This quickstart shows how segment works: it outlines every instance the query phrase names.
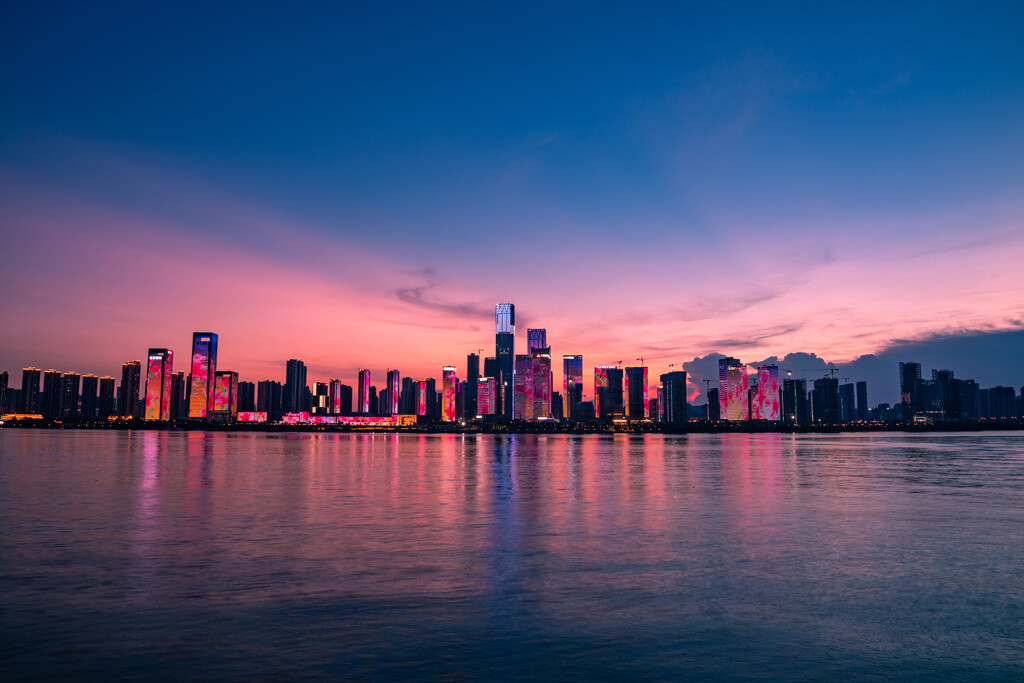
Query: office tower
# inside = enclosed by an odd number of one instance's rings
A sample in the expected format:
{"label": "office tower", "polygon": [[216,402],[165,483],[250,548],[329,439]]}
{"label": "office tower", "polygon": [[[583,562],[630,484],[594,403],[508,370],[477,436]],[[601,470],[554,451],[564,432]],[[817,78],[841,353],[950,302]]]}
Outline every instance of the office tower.
{"label": "office tower", "polygon": [[214,402],[213,411],[218,418],[237,418],[238,406],[238,373],[230,371],[216,371],[214,382]]}
{"label": "office tower", "polygon": [[952,408],[950,412],[950,419],[960,421],[977,421],[980,417],[980,387],[974,380],[967,380],[953,379],[951,390],[951,398]]}
{"label": "office tower", "polygon": [[99,397],[97,418],[105,420],[112,416],[116,415],[115,404],[115,378],[108,376],[102,376],[99,381]]}
{"label": "office tower", "polygon": [[728,357],[719,360],[719,411],[722,419],[727,421],[746,420],[750,419],[749,407],[747,367],[734,358]]}
{"label": "office tower", "polygon": [[330,405],[329,384],[322,382],[314,382],[313,389],[312,403],[310,413],[317,415],[323,415],[330,412]]}
{"label": "office tower", "polygon": [[623,417],[624,413],[623,396],[623,370],[615,366],[595,366],[594,392],[595,396],[594,401],[595,411],[598,418],[605,419]]}
{"label": "office tower", "polygon": [[43,383],[41,407],[41,412],[45,420],[57,420],[60,416],[61,384],[61,373],[52,369],[43,373]]}
{"label": "office tower", "polygon": [[856,410],[857,420],[861,422],[867,422],[869,415],[869,409],[867,395],[867,386],[866,381],[858,381],[856,384]]}
{"label": "office tower", "polygon": [[784,421],[791,424],[807,424],[810,420],[806,384],[806,380],[801,379],[797,380],[787,379],[783,381],[782,398],[782,412]]}
{"label": "office tower", "polygon": [[496,321],[495,331],[496,335],[496,356],[500,365],[500,374],[498,378],[500,383],[501,407],[502,413],[506,419],[510,420],[514,418],[514,375],[515,347],[514,337],[515,333],[515,309],[512,303],[501,303],[496,305],[495,317]]}
{"label": "office tower", "polygon": [[542,349],[547,348],[546,337],[546,329],[540,328],[538,329],[528,328],[527,333],[527,353],[532,354]]}
{"label": "office tower", "polygon": [[170,394],[170,419],[173,421],[187,418],[188,404],[186,401],[186,376],[184,371],[176,371],[171,373]]}
{"label": "office tower", "polygon": [[456,366],[444,366],[442,370],[442,406],[441,417],[442,421],[449,422],[455,421],[456,417],[456,393],[458,381],[456,377]]}
{"label": "office tower", "polygon": [[708,419],[711,421],[721,421],[721,403],[719,399],[719,388],[709,389],[707,391],[707,401]]}
{"label": "office tower", "polygon": [[1001,420],[1014,418],[1016,414],[1016,396],[1013,387],[995,386],[979,392],[984,396],[983,402],[984,418]]}
{"label": "office tower", "polygon": [[370,403],[370,369],[358,369],[358,376],[357,412],[361,414],[368,414]]}
{"label": "office tower", "polygon": [[416,416],[428,416],[434,415],[437,400],[436,395],[437,394],[434,378],[426,378],[413,383],[417,386],[415,390],[416,406]]}
{"label": "office tower", "polygon": [[141,361],[130,361],[124,363],[122,367],[122,377],[118,395],[118,414],[124,417],[136,418],[140,416],[138,408],[141,377]]}
{"label": "office tower", "polygon": [[839,420],[839,382],[836,378],[824,377],[814,381],[814,386],[811,409],[813,422],[821,424],[837,424]]}
{"label": "office tower", "polygon": [[7,371],[0,372],[0,415],[6,414],[8,412],[7,399],[7,395],[9,376]]}
{"label": "office tower", "polygon": [[477,392],[478,400],[477,404],[478,410],[477,417],[490,416],[496,414],[496,402],[495,398],[497,391],[495,378],[490,377],[478,378],[477,384],[478,388]]}
{"label": "office tower", "polygon": [[[238,384],[238,408],[239,412],[255,412],[256,385],[252,382],[244,382],[240,381]],[[173,397],[173,389],[172,391],[172,399]]]}
{"label": "office tower", "polygon": [[582,401],[583,391],[583,356],[578,354],[563,355],[563,407],[566,416],[571,419],[577,419],[578,404]]}
{"label": "office tower", "polygon": [[659,379],[662,383],[661,392],[658,398],[663,421],[670,424],[681,424],[688,420],[687,392],[686,383],[688,374],[684,371],[673,371],[661,375]]}
{"label": "office tower", "polygon": [[899,363],[900,384],[901,402],[904,421],[912,421],[914,413],[914,408],[916,404],[915,394],[916,382],[921,379],[921,367],[920,363],[908,362]]}
{"label": "office tower", "polygon": [[386,408],[384,413],[388,415],[394,415],[399,414],[399,402],[401,387],[400,374],[398,370],[390,369],[387,372],[387,397]]}
{"label": "office tower", "polygon": [[375,414],[378,404],[378,392],[376,386],[372,385],[369,388],[369,400],[368,402],[369,414]]}
{"label": "office tower", "polygon": [[284,389],[281,383],[271,380],[264,380],[257,383],[257,412],[265,412],[269,415],[284,413],[283,404]]}
{"label": "office tower", "polygon": [[594,371],[594,405],[596,417],[600,417],[607,413],[602,406],[608,386],[608,379],[607,374],[609,370],[614,370],[618,366],[595,366]]}
{"label": "office tower", "polygon": [[98,377],[92,374],[87,374],[82,377],[80,412],[79,414],[82,419],[87,420],[95,419],[97,411],[98,387]]}
{"label": "office tower", "polygon": [[944,421],[945,413],[945,408],[942,383],[936,380],[917,379],[914,384],[914,403],[912,407],[914,421],[929,422],[939,422]]}
{"label": "office tower", "polygon": [[941,388],[944,418],[944,420],[950,420],[953,412],[952,397],[952,384],[955,378],[953,370],[946,370],[932,369],[932,380],[938,382]]}
{"label": "office tower", "polygon": [[413,379],[407,377],[401,377],[401,390],[399,396],[399,414],[404,415],[415,415],[415,405],[414,396],[415,392]]}
{"label": "office tower", "polygon": [[624,388],[626,396],[625,407],[625,415],[628,420],[643,420],[649,417],[648,411],[649,407],[648,368],[641,366],[625,367],[624,382]]}
{"label": "office tower", "polygon": [[341,379],[331,379],[328,386],[329,400],[329,412],[336,415],[345,415],[352,413],[353,403],[353,390],[351,386],[343,383]]}
{"label": "office tower", "polygon": [[751,410],[750,415],[752,419],[771,421],[779,421],[781,417],[781,405],[777,365],[770,364],[759,367],[755,386],[751,388],[752,392]]}
{"label": "office tower", "polygon": [[173,371],[173,351],[163,348],[149,348],[148,353],[144,419],[148,421],[169,421],[171,417],[171,375]]}
{"label": "office tower", "polygon": [[648,400],[648,411],[649,419],[653,422],[659,422],[660,420],[658,411],[659,409],[659,398],[653,397]]}
{"label": "office tower", "polygon": [[465,387],[465,416],[469,419],[473,419],[477,413],[477,381],[480,377],[480,358],[478,354],[470,353],[467,357],[467,367]]}
{"label": "office tower", "polygon": [[23,368],[21,395],[21,404],[17,409],[18,412],[30,414],[34,414],[39,411],[40,369],[33,367]]}
{"label": "office tower", "polygon": [[553,376],[551,362],[550,347],[538,347],[531,355],[532,359],[531,368],[531,378],[533,385],[534,419],[550,419],[552,412],[552,380]]}
{"label": "office tower", "polygon": [[532,355],[526,354],[515,355],[514,392],[515,396],[514,403],[514,420],[534,420],[534,386],[532,374]]}
{"label": "office tower", "polygon": [[63,419],[77,419],[79,411],[80,374],[73,372],[66,373],[61,381],[61,389],[59,415]]}
{"label": "office tower", "polygon": [[189,417],[193,419],[203,419],[213,409],[214,395],[214,385],[216,372],[218,349],[218,335],[210,332],[194,332],[192,340],[191,373],[189,404]]}
{"label": "office tower", "polygon": [[305,401],[305,392],[307,388],[306,380],[307,370],[305,365],[302,361],[295,359],[289,359],[286,364],[286,382],[284,387],[283,404],[283,410],[287,413],[301,412]]}
{"label": "office tower", "polygon": [[851,383],[847,383],[839,386],[839,408],[840,422],[845,423],[849,423],[854,421],[856,413],[855,404],[855,385]]}

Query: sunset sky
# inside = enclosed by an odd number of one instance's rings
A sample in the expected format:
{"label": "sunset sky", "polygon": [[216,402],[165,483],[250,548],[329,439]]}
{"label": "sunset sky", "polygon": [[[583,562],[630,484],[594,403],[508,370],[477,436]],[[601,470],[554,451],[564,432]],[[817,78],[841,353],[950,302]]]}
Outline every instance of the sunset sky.
{"label": "sunset sky", "polygon": [[[523,350],[526,327],[547,327],[560,388],[562,353],[584,353],[585,368],[644,357],[654,375],[717,351],[751,363],[800,351],[837,364],[934,343],[952,350],[936,359],[998,382],[1024,384],[1023,352],[1008,362],[984,352],[989,342],[1024,346],[1024,4],[1011,3],[826,6],[819,4],[653,4],[396,3],[283,5],[275,8],[138,3],[24,3],[8,6],[0,26],[0,363],[16,384],[25,365],[110,375],[151,347],[171,347],[182,370],[193,330],[220,333],[220,369],[238,370],[243,380],[282,379],[288,357],[306,361],[311,382],[372,369],[379,387],[389,366],[411,376],[435,376],[476,349],[494,355],[493,304],[513,301]],[[878,387],[877,400],[892,400],[894,387]]]}

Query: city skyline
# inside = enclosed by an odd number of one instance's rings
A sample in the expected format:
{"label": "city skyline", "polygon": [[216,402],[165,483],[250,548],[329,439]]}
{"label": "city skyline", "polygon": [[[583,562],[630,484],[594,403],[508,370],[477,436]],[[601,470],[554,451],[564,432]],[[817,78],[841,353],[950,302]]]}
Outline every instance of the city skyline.
{"label": "city skyline", "polygon": [[[884,21],[853,9],[750,6],[740,22],[730,8],[663,6],[632,13],[600,6],[549,8],[540,23],[496,8],[431,9],[402,5],[400,27],[385,10],[326,7],[282,23],[272,10],[210,8],[198,24],[174,9],[19,6],[1,29],[11,68],[0,79],[0,239],[4,253],[0,369],[37,365],[115,377],[122,359],[140,359],[151,346],[188,354],[184,330],[216,329],[227,340],[218,363],[252,379],[277,377],[282,361],[299,355],[315,381],[354,380],[358,368],[372,368],[376,378],[398,362],[413,376],[426,376],[493,342],[487,315],[494,302],[515,301],[521,328],[545,328],[551,341],[554,387],[562,386],[560,355],[578,353],[600,365],[648,357],[654,374],[685,363],[713,366],[719,353],[754,365],[795,351],[849,366],[867,354],[885,359],[924,344],[973,376],[1024,383],[1022,354],[991,353],[1024,341],[1024,285],[1017,274],[1023,247],[1024,51],[1016,34],[1022,10],[1011,3],[974,11],[924,5],[887,8]],[[184,40],[191,48],[187,62],[170,59]]]}

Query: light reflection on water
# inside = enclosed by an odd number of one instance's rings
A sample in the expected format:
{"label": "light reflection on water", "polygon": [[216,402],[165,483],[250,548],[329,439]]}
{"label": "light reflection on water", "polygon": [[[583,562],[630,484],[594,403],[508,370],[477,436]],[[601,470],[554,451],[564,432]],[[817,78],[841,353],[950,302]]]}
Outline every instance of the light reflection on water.
{"label": "light reflection on water", "polygon": [[820,680],[832,676],[927,678],[1021,677],[1024,625],[1024,434],[726,435],[659,436],[296,434],[2,430],[0,434],[0,606],[0,663],[7,678],[66,676],[450,678],[539,677],[752,677]]}

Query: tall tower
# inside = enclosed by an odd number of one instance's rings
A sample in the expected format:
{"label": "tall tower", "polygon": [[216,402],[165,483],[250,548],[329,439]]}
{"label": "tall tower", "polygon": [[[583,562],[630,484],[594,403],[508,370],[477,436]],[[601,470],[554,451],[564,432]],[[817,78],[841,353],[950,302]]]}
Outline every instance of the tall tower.
{"label": "tall tower", "polygon": [[400,374],[398,370],[392,369],[387,370],[387,403],[385,413],[389,415],[396,415],[399,413],[400,381]]}
{"label": "tall tower", "polygon": [[193,336],[191,370],[191,390],[189,402],[189,417],[195,419],[201,419],[206,417],[208,412],[214,409],[214,389],[217,361],[218,335],[210,332],[195,332]]}
{"label": "tall tower", "polygon": [[573,419],[578,418],[578,404],[582,401],[583,381],[583,356],[579,354],[563,355],[563,390],[564,412],[568,418]]}
{"label": "tall tower", "polygon": [[902,409],[902,419],[905,421],[912,421],[916,402],[916,382],[921,379],[921,364],[913,362],[899,362],[900,385],[900,389]]}
{"label": "tall tower", "polygon": [[306,381],[306,366],[302,361],[295,359],[289,359],[286,364],[286,383],[284,388],[283,405],[284,412],[289,413],[299,412],[303,410],[305,392],[307,388]]}
{"label": "tall tower", "polygon": [[479,355],[472,353],[467,355],[467,364],[464,413],[469,419],[473,419],[478,413],[477,409],[478,393],[478,383],[477,381],[480,377],[480,360]]}
{"label": "tall tower", "polygon": [[13,411],[34,414],[38,411],[38,404],[40,385],[41,370],[32,366],[23,369],[21,396],[21,404]]}
{"label": "tall tower", "polygon": [[370,387],[371,375],[369,369],[358,369],[358,388],[357,401],[358,403],[357,412],[363,414],[370,414]]}
{"label": "tall tower", "polygon": [[126,417],[138,417],[138,407],[141,366],[140,361],[128,361],[122,365],[122,377],[119,396],[119,415]]}
{"label": "tall tower", "polygon": [[686,391],[687,373],[683,371],[673,371],[659,376],[662,383],[662,391],[659,397],[659,411],[663,420],[671,424],[679,424],[687,422],[687,395]]}
{"label": "tall tower", "polygon": [[456,366],[444,366],[442,370],[442,421],[450,422],[456,419],[455,401],[457,384],[456,371]]}
{"label": "tall tower", "polygon": [[648,371],[647,366],[625,367],[625,384],[624,388],[625,400],[625,414],[628,419],[635,420],[643,420],[649,418],[648,409],[649,392]]}
{"label": "tall tower", "polygon": [[514,416],[514,395],[515,331],[515,308],[513,303],[498,303],[496,307],[496,356],[499,362],[501,374],[500,381],[501,406],[503,414],[507,420],[512,420]]}
{"label": "tall tower", "polygon": [[173,351],[163,348],[149,348],[148,353],[147,379],[146,386],[144,419],[151,421],[169,421],[171,417],[171,380],[173,361]]}

